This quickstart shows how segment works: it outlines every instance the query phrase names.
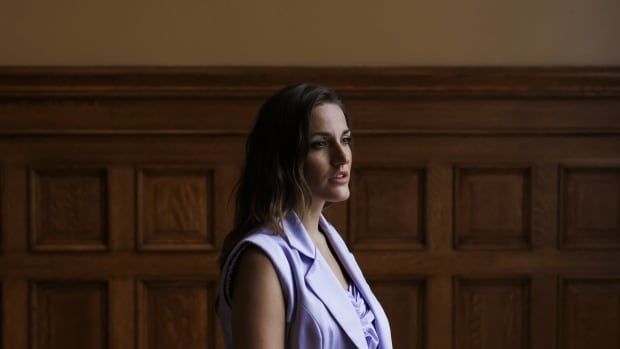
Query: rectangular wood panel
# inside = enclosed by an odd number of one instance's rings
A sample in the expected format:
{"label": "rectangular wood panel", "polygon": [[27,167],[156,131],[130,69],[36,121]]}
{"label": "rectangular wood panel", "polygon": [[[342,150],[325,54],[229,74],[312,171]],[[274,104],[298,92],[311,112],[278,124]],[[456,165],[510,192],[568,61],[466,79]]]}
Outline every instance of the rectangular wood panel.
{"label": "rectangular wood panel", "polygon": [[560,245],[564,248],[580,248],[584,249],[601,248],[620,248],[620,166],[596,167],[584,165],[580,166],[560,166],[560,231]]}
{"label": "rectangular wood panel", "polygon": [[32,349],[81,349],[86,348],[101,349],[108,348],[108,292],[106,283],[97,281],[35,281],[31,283],[30,319],[31,329],[30,336]]}
{"label": "rectangular wood panel", "polygon": [[215,341],[215,327],[213,315],[213,283],[202,280],[149,280],[138,280],[137,302],[139,306],[137,327],[139,332],[139,337],[138,349],[192,349],[213,348]]}
{"label": "rectangular wood panel", "polygon": [[530,300],[529,281],[525,279],[466,279],[460,278],[456,280],[454,289],[455,309],[454,318],[455,326],[454,349],[493,349],[497,348],[516,349],[530,348]]}
{"label": "rectangular wood panel", "polygon": [[393,338],[393,342],[394,348],[413,349],[418,349],[425,348],[425,327],[426,309],[425,284],[424,280],[400,280],[371,280],[371,286],[373,290],[383,307],[389,320]]}
{"label": "rectangular wood panel", "polygon": [[30,246],[33,251],[102,251],[107,249],[108,240],[109,210],[107,174],[106,168],[86,167],[75,164],[65,167],[50,167],[32,166],[30,173]]}
{"label": "rectangular wood panel", "polygon": [[426,173],[423,168],[413,167],[393,167],[377,168],[365,167],[355,168],[351,175],[353,179],[351,195],[357,199],[352,203],[351,232],[349,238],[353,249],[420,249],[424,247],[426,231]]}
{"label": "rectangular wood panel", "polygon": [[138,222],[138,249],[143,250],[149,250],[153,251],[162,250],[214,250],[214,240],[213,223],[215,219],[214,214],[214,172],[212,168],[189,167],[184,168],[170,165],[161,165],[146,167],[142,166],[136,169],[138,178],[137,182]]}
{"label": "rectangular wood panel", "polygon": [[593,349],[616,348],[620,347],[620,279],[592,278],[563,278],[560,284],[560,305],[559,314],[561,326],[559,332],[560,336],[559,341],[561,348],[572,349]]}
{"label": "rectangular wood panel", "polygon": [[469,167],[460,166],[455,168],[454,231],[456,248],[479,249],[516,249],[529,247],[531,239],[531,189],[531,168],[508,167],[499,165],[493,166],[487,166]]}

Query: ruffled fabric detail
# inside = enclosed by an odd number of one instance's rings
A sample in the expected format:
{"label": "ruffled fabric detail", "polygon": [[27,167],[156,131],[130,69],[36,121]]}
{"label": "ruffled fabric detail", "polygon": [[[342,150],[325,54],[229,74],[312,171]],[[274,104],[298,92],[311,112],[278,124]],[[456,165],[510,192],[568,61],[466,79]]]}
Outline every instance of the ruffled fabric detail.
{"label": "ruffled fabric detail", "polygon": [[352,282],[349,286],[347,294],[357,313],[361,321],[362,328],[364,333],[367,344],[369,349],[376,349],[379,344],[379,339],[373,323],[375,318],[374,314],[371,309],[367,307],[365,302],[362,296]]}

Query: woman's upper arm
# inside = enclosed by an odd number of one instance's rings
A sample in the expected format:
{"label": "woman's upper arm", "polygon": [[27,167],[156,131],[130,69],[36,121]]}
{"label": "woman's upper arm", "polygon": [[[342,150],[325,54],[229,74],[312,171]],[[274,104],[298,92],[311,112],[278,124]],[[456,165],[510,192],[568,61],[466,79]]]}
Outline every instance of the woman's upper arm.
{"label": "woman's upper arm", "polygon": [[239,257],[233,278],[232,315],[232,337],[234,349],[254,348],[252,349],[266,348],[275,349],[284,348],[285,334],[285,308],[283,292],[275,269],[271,261],[258,247],[251,245]]}

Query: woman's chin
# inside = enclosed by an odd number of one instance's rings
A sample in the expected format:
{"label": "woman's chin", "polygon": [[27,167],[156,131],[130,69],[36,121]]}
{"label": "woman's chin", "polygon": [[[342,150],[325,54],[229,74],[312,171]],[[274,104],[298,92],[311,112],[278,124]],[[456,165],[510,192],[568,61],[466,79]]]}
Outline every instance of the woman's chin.
{"label": "woman's chin", "polygon": [[340,202],[348,200],[350,196],[350,193],[347,189],[345,193],[345,191],[339,193],[335,193],[325,200],[334,203]]}

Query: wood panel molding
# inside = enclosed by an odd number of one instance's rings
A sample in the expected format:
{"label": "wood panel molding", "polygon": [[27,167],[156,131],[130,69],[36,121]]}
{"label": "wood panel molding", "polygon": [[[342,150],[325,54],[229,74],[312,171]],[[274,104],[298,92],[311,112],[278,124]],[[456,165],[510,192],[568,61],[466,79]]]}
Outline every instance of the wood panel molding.
{"label": "wood panel molding", "polygon": [[[356,115],[355,129],[358,136],[395,135],[442,136],[465,135],[488,136],[567,136],[578,135],[617,136],[620,132],[620,124],[617,117],[620,106],[620,67],[606,67],[383,67],[364,68],[242,67],[0,67],[0,135],[18,136],[49,135],[78,136],[86,135],[117,136],[137,135],[202,136],[244,136],[258,107],[264,98],[283,86],[294,82],[309,81],[334,88],[347,102],[355,102],[351,112]],[[421,117],[404,120],[387,115],[375,107],[386,102],[397,111],[391,115],[415,113]],[[462,119],[462,114],[477,113],[481,124]],[[562,123],[548,123],[549,118],[561,115]],[[152,116],[152,109],[161,109],[161,116]],[[485,101],[485,107],[480,110],[480,101]],[[221,115],[236,115],[229,119]]]}
{"label": "wood panel molding", "polygon": [[490,97],[620,97],[620,67],[606,67],[371,67],[361,68],[329,67],[323,68],[301,67],[0,67],[0,97],[90,97],[145,96],[228,97],[264,97],[283,85],[300,81],[311,81],[328,85],[345,96],[400,97],[429,96]]}

